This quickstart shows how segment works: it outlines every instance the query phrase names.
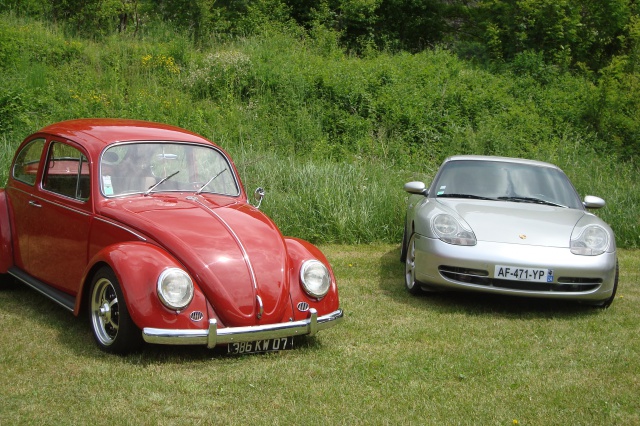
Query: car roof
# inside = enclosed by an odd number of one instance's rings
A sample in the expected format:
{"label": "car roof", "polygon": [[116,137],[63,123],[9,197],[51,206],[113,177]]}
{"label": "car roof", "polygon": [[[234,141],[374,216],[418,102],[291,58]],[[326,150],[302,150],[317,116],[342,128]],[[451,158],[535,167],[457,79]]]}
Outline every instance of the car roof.
{"label": "car roof", "polygon": [[559,167],[553,164],[541,161],[520,158],[506,157],[496,156],[474,155],[455,155],[447,158],[444,162],[468,160],[474,161],[499,162],[507,162],[512,163],[532,165],[542,167],[547,167],[552,168],[559,169]]}
{"label": "car roof", "polygon": [[143,140],[144,141],[174,141],[203,143],[213,145],[210,141],[199,135],[181,128],[165,124],[139,120],[103,118],[92,118],[90,119],[75,119],[52,124],[41,129],[38,133],[44,133],[72,140],[82,144],[88,149],[100,150],[105,146],[118,142]]}

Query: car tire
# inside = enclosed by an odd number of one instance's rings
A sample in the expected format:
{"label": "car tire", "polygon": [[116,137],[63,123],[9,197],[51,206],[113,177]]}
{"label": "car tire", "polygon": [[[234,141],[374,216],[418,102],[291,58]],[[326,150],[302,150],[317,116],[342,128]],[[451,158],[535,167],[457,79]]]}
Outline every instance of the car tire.
{"label": "car tire", "polygon": [[400,262],[404,262],[406,261],[407,249],[407,243],[408,245],[407,238],[407,231],[406,220],[405,223],[402,241],[401,245]]}
{"label": "car tire", "polygon": [[406,245],[405,264],[405,286],[408,292],[413,295],[418,295],[422,293],[422,289],[420,285],[415,278],[415,233],[413,233],[410,238],[408,244]]}
{"label": "car tire", "polygon": [[89,308],[90,323],[94,337],[99,347],[106,352],[120,354],[125,354],[139,348],[142,344],[141,332],[130,317],[119,282],[113,271],[107,267],[102,267],[93,277],[90,293]]}
{"label": "car tire", "polygon": [[616,259],[616,265],[614,283],[613,290],[611,296],[607,299],[600,303],[596,305],[595,306],[599,308],[604,309],[608,308],[613,302],[615,298],[617,292],[619,277],[619,269],[618,262]]}
{"label": "car tire", "polygon": [[10,274],[6,273],[8,274],[0,274],[0,289],[7,288],[11,287],[15,282],[13,278]]}

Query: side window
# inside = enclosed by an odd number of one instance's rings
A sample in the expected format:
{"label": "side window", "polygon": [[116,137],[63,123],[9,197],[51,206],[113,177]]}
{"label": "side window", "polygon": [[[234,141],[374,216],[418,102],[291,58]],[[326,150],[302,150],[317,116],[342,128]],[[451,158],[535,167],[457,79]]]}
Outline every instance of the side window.
{"label": "side window", "polygon": [[29,143],[21,150],[16,159],[12,172],[13,178],[17,180],[31,185],[35,184],[40,160],[45,141],[44,139],[35,139]]}
{"label": "side window", "polygon": [[49,191],[68,197],[84,201],[88,199],[90,194],[90,183],[89,168],[87,160],[84,154],[74,147],[58,142],[53,142],[50,147],[47,159],[47,163],[43,183],[43,188]]}

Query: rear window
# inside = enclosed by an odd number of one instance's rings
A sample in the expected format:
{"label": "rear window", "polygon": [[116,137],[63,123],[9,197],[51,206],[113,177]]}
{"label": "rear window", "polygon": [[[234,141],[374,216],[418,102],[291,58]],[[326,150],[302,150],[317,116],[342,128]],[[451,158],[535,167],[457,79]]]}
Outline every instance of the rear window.
{"label": "rear window", "polygon": [[34,139],[22,148],[16,158],[12,172],[13,178],[17,180],[30,185],[34,185],[36,181],[39,165],[45,143],[45,139]]}

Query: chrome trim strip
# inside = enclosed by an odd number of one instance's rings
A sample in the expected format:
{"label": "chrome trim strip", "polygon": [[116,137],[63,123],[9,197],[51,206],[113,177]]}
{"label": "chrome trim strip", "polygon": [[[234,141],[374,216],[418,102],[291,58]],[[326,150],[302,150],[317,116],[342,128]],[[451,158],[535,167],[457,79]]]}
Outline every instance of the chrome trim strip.
{"label": "chrome trim strip", "polygon": [[191,196],[187,198],[196,203],[216,217],[220,222],[227,230],[233,238],[241,251],[246,264],[250,274],[251,280],[256,294],[257,296],[258,290],[257,281],[254,270],[246,250],[239,237],[228,223],[214,211],[203,203],[200,199],[195,196]]}
{"label": "chrome trim strip", "polygon": [[130,233],[142,241],[147,241],[147,239],[141,235],[130,229],[112,221],[101,217],[96,216],[94,219],[113,226]]}
{"label": "chrome trim strip", "polygon": [[258,320],[261,319],[262,316],[264,312],[264,306],[261,297],[258,295],[256,295],[256,299],[258,310],[258,312],[256,316]]}
{"label": "chrome trim strip", "polygon": [[201,329],[195,330],[188,329],[178,330],[145,327],[142,332],[144,340],[148,343],[175,345],[206,345],[209,349],[221,344],[253,341],[276,338],[306,335],[313,336],[319,331],[333,326],[343,319],[343,312],[341,308],[324,316],[318,316],[316,309],[312,308],[308,319],[298,321],[254,326],[218,328],[216,319],[209,319],[209,327],[205,330]]}
{"label": "chrome trim strip", "polygon": [[[33,199],[65,209],[75,213],[78,213],[84,216],[91,216],[91,214],[85,210],[74,208],[70,206],[62,204],[58,202],[47,199],[30,192],[25,191],[21,189],[13,187],[12,189],[22,193]],[[80,203],[86,205],[87,201],[83,201],[73,198],[65,197],[66,199]],[[34,205],[34,201],[30,199],[29,204],[35,207],[42,207],[42,205]],[[49,193],[64,197],[65,196],[53,192],[47,191]]]}
{"label": "chrome trim strip", "polygon": [[[39,199],[49,204],[55,205],[56,206],[88,217],[92,215],[91,214],[85,211],[78,209],[73,208],[69,206],[65,205],[55,202],[38,197],[33,197]],[[68,199],[72,200],[76,200],[74,199],[68,198]]]}

